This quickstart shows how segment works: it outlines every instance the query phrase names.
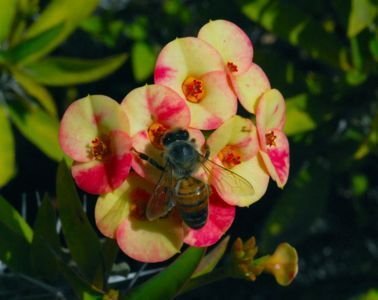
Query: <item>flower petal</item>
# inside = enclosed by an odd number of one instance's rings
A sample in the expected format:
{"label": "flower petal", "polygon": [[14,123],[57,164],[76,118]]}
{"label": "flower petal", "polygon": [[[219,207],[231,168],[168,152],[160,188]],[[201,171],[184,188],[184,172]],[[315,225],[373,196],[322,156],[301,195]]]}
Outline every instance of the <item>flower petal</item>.
{"label": "flower petal", "polygon": [[223,71],[224,67],[222,59],[217,51],[207,43],[200,39],[192,37],[186,37],[184,38],[178,38],[170,42],[163,48],[158,56],[154,75],[155,83],[167,86],[173,89],[185,99],[182,89],[182,85],[184,81],[189,75],[192,76],[199,77],[208,72],[217,71]]}
{"label": "flower petal", "polygon": [[228,145],[232,145],[237,147],[240,152],[242,156],[242,160],[247,160],[255,156],[258,150],[258,141],[256,129],[254,125],[251,120],[241,117],[236,115],[229,119],[209,136],[207,143],[211,153],[210,158],[213,158],[218,155],[221,150]]}
{"label": "flower petal", "polygon": [[231,77],[232,83],[239,100],[243,107],[248,111],[255,114],[256,107],[256,103],[260,96],[265,92],[271,89],[269,80],[263,70],[256,64],[252,64],[248,70],[242,74]]}
{"label": "flower petal", "polygon": [[284,99],[281,93],[276,89],[271,89],[263,94],[257,104],[256,111],[256,124],[259,134],[260,139],[267,131],[273,129],[277,129],[282,130],[284,126],[285,122],[285,104]]}
{"label": "flower petal", "polygon": [[209,212],[208,220],[204,227],[198,230],[187,228],[187,232],[184,241],[187,244],[198,247],[204,247],[212,245],[216,243],[225,233],[229,229],[232,224],[235,217],[235,207],[227,204],[221,199],[214,189],[210,196],[209,203]]}
{"label": "flower petal", "polygon": [[59,134],[59,139],[61,147],[66,154],[76,161],[81,162],[86,162],[90,161],[87,147],[93,139],[101,135],[105,135],[114,130],[119,130],[128,131],[128,120],[126,115],[122,110],[116,101],[106,96],[98,95],[91,95],[74,102],[68,107],[62,119]]}
{"label": "flower petal", "polygon": [[88,162],[80,163],[75,161],[72,167],[72,174],[77,185],[86,192],[93,194],[101,194],[109,192],[121,185],[129,173],[131,165],[132,157],[130,152],[131,142],[127,133],[120,131],[114,131],[108,134],[111,142],[111,154],[104,159],[104,161],[93,160]]}
{"label": "flower petal", "polygon": [[124,253],[135,260],[151,263],[165,261],[180,251],[183,243],[183,231],[182,222],[176,215],[171,213],[168,217],[154,221],[144,221],[136,219],[131,216],[123,221],[117,229],[116,238],[119,246]]}
{"label": "flower petal", "polygon": [[282,131],[278,130],[273,130],[272,132],[275,137],[274,145],[270,146],[267,146],[266,152],[260,151],[266,167],[270,175],[280,188],[284,187],[286,183],[288,178],[290,165],[289,154],[289,145],[288,140],[286,136]]}
{"label": "flower petal", "polygon": [[124,99],[121,104],[122,107],[129,117],[130,123],[130,133],[132,136],[142,130],[146,130],[154,121],[163,125],[169,128],[174,127],[188,127],[190,120],[190,112],[185,100],[178,95],[175,91],[167,87],[160,85],[148,85],[132,90]]}
{"label": "flower petal", "polygon": [[225,20],[217,20],[209,22],[202,27],[198,33],[198,37],[212,45],[221,55],[225,65],[231,63],[238,68],[234,74],[240,74],[246,71],[252,63],[253,55],[253,48],[251,40],[248,37],[243,30],[233,23]]}
{"label": "flower petal", "polygon": [[217,128],[225,121],[236,114],[237,106],[237,100],[235,95],[230,88],[227,79],[226,73],[222,71],[212,72],[207,73],[200,78],[204,83],[204,87],[206,94],[204,98],[198,103],[187,102],[191,112],[191,118],[190,127],[205,130],[209,130]]}
{"label": "flower petal", "polygon": [[110,238],[115,238],[115,234],[118,227],[128,216],[130,211],[130,205],[129,200],[137,195],[148,199],[153,188],[153,186],[134,173],[131,173],[123,184],[111,193],[108,193],[99,197],[96,203],[95,210],[95,215],[96,225],[102,234]]}

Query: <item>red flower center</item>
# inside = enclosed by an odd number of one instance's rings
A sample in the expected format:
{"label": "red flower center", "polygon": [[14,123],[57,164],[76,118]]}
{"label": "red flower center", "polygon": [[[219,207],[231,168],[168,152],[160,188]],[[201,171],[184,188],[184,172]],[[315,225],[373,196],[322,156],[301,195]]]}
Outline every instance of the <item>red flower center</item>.
{"label": "red flower center", "polygon": [[110,143],[105,139],[100,139],[98,136],[91,141],[90,145],[88,145],[88,156],[90,159],[94,159],[100,161],[104,160],[106,156],[110,153],[110,151],[108,143]]}
{"label": "red flower center", "polygon": [[236,147],[232,145],[228,145],[222,149],[218,154],[218,157],[226,168],[231,168],[241,163],[241,156],[240,152],[237,147]]}
{"label": "red flower center", "polygon": [[162,138],[167,130],[169,129],[163,125],[155,122],[151,124],[148,129],[148,136],[152,144],[159,149],[163,149],[162,140]]}
{"label": "red flower center", "polygon": [[276,145],[275,141],[277,137],[275,136],[273,131],[269,131],[271,132],[265,134],[266,141],[266,145],[270,147],[275,147]]}
{"label": "red flower center", "polygon": [[203,98],[205,96],[204,85],[203,81],[194,77],[190,76],[185,79],[185,80],[182,85],[182,89],[185,96],[187,100],[193,103],[199,103]]}
{"label": "red flower center", "polygon": [[228,70],[232,73],[235,72],[239,71],[238,70],[238,67],[233,63],[232,62],[228,62],[227,65]]}

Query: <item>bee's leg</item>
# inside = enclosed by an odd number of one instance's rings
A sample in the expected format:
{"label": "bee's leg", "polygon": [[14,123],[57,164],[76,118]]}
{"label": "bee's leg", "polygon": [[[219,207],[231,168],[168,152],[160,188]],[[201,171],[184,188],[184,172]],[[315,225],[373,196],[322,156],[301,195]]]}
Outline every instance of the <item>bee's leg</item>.
{"label": "bee's leg", "polygon": [[163,171],[166,169],[157,162],[157,161],[145,154],[136,150],[137,149],[133,148],[131,149],[138,154],[139,158],[148,162],[155,167],[160,170]]}

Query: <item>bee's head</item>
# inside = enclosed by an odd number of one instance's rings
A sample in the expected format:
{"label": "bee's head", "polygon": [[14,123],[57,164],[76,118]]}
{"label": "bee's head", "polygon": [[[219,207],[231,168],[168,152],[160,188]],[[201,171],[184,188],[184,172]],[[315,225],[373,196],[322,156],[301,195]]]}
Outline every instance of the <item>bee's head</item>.
{"label": "bee's head", "polygon": [[180,141],[187,141],[189,138],[189,132],[185,129],[183,129],[179,128],[165,133],[162,140],[162,144],[165,146],[167,146],[176,141],[182,140]]}

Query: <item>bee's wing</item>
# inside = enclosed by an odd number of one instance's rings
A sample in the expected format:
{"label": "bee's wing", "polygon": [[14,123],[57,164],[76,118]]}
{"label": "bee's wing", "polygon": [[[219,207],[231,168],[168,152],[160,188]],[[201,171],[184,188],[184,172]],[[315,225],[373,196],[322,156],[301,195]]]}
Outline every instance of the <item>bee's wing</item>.
{"label": "bee's wing", "polygon": [[171,210],[174,205],[172,196],[173,182],[172,172],[169,168],[168,170],[163,171],[161,175],[147,204],[146,212],[146,216],[148,220],[152,221],[162,217],[166,215]]}
{"label": "bee's wing", "polygon": [[237,198],[247,198],[252,196],[255,194],[255,190],[252,184],[243,177],[211,160],[205,160],[202,164],[204,170],[208,173],[209,179],[214,185],[220,195],[233,195]]}

